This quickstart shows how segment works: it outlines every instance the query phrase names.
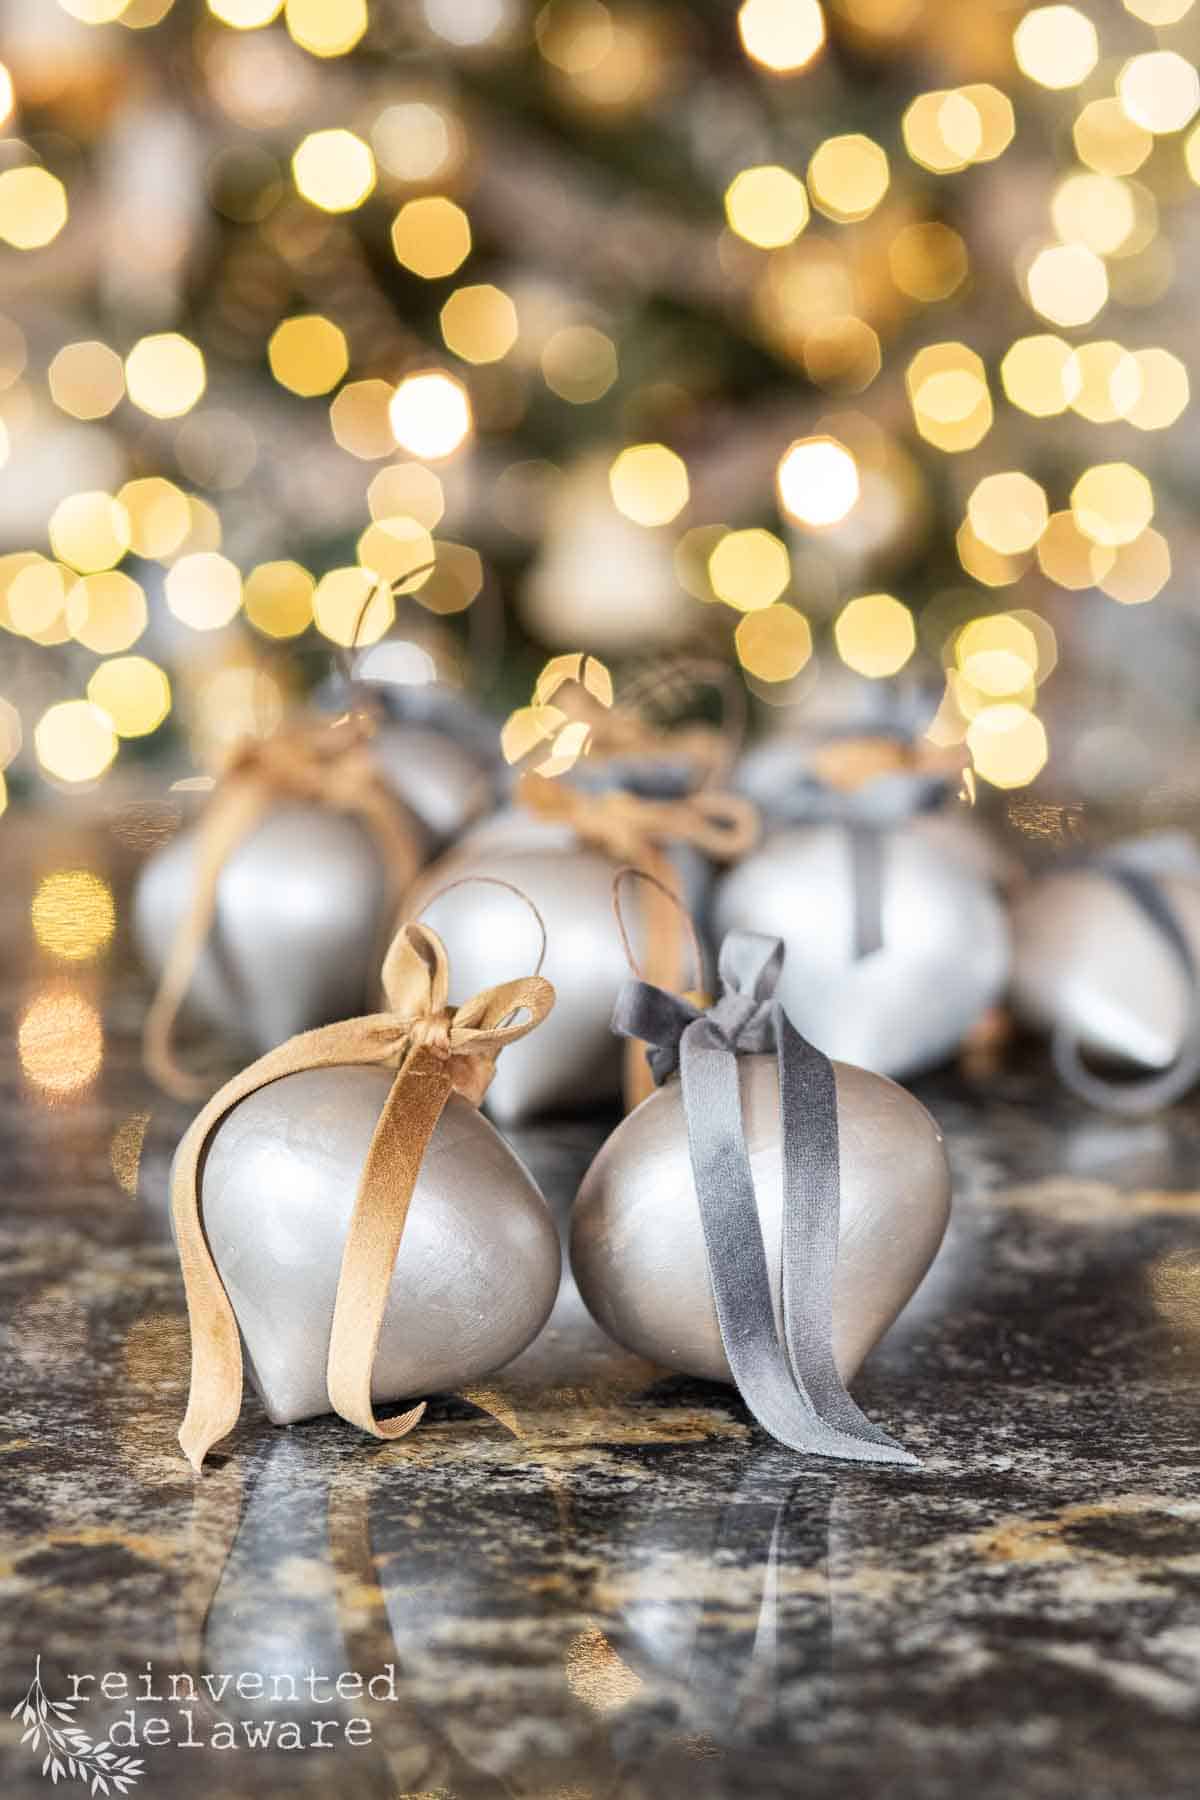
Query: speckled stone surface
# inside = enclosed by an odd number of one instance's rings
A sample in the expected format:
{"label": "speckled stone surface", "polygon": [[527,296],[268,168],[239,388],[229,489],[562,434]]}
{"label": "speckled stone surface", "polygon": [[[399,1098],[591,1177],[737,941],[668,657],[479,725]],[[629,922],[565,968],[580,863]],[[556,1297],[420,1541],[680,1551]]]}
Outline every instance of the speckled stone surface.
{"label": "speckled stone surface", "polygon": [[[195,1481],[174,1442],[187,1380],[187,1329],[164,1209],[166,1166],[187,1114],[151,1093],[139,1074],[136,1035],[145,989],[128,956],[125,895],[137,851],[169,821],[153,806],[90,826],[5,819],[0,930],[0,1794],[26,1800],[50,1791],[42,1759],[7,1716],[39,1671],[52,1701],[82,1693],[73,1719],[97,1741],[133,1708],[135,1732],[161,1717],[171,1740],[116,1752],[143,1760],[134,1795],[260,1800],[294,1795],[578,1800],[805,1796],[807,1800],[1184,1800],[1200,1784],[1200,1100],[1143,1124],[1102,1120],[1057,1095],[1041,1060],[1018,1048],[990,1075],[946,1073],[918,1089],[951,1136],[957,1210],[945,1252],[912,1308],[869,1361],[857,1389],[866,1407],[926,1459],[920,1473],[804,1463],[770,1445],[727,1389],[671,1378],[605,1343],[568,1286],[541,1342],[485,1388],[436,1401],[413,1437],[382,1447],[332,1419],[281,1431],[247,1398],[239,1428]],[[517,1144],[561,1213],[606,1125],[598,1120],[520,1133]],[[104,927],[103,889],[42,885],[63,870],[99,874],[116,894],[116,935],[98,955],[80,954]],[[374,1699],[330,1692],[338,1675],[378,1676]],[[203,1697],[202,1676],[251,1678],[216,1701]]]}

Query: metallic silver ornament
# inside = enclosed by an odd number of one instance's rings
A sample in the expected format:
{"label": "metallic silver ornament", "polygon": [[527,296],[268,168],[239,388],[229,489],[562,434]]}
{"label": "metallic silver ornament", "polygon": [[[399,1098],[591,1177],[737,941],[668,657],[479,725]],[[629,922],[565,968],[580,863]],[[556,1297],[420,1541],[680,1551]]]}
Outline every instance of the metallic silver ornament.
{"label": "metallic silver ornament", "polygon": [[492,802],[494,780],[475,752],[447,733],[418,723],[381,723],[371,740],[371,753],[386,782],[421,823],[433,843],[446,843],[459,835]]}
{"label": "metallic silver ornament", "polygon": [[[1012,999],[1019,1018],[1036,1029],[1050,1031],[1063,1026],[1085,1052],[1160,1070],[1178,1058],[1192,1017],[1195,998],[1179,957],[1164,935],[1121,887],[1098,870],[1076,870],[1040,878],[1017,900],[1012,917],[1014,948]],[[1200,967],[1200,882],[1194,876],[1162,874],[1159,882]]]}
{"label": "metallic silver ornament", "polygon": [[[363,1012],[378,969],[388,906],[387,883],[378,852],[364,826],[349,817],[304,804],[281,804],[232,852],[219,877],[214,925],[198,962],[189,993],[188,1011],[262,1052],[307,1028]],[[147,861],[136,884],[133,913],[135,935],[144,961],[155,975],[161,972],[178,927],[192,901],[195,879],[195,832],[185,831]]]}
{"label": "metallic silver ornament", "polygon": [[[503,1127],[546,1113],[594,1109],[619,1097],[623,1049],[611,1030],[611,1015],[619,989],[630,974],[612,915],[612,881],[618,865],[603,852],[582,846],[569,828],[516,810],[497,815],[469,832],[438,871],[448,881],[479,874],[513,884],[529,896],[545,921],[548,948],[543,971],[556,990],[555,1008],[536,1032],[505,1049],[485,1100],[486,1111]],[[540,946],[536,924],[516,898],[493,886],[474,884],[444,893],[421,914],[446,944],[459,998],[532,969]],[[709,880],[706,861],[686,846],[672,856],[689,911],[698,907]],[[637,885],[631,883],[622,906],[636,951],[645,950],[644,916]]]}
{"label": "metallic silver ornament", "polygon": [[[581,1295],[597,1322],[621,1345],[663,1366],[711,1380],[731,1380],[713,1301],[679,1082],[673,1077],[626,1118],[602,1147],[581,1185],[572,1216],[570,1261]],[[834,1289],[833,1347],[839,1373],[848,1382],[915,1292],[939,1249],[950,1211],[950,1178],[941,1133],[922,1105],[897,1085],[859,1068],[836,1064],[842,1184],[839,1252]],[[746,1056],[738,1059],[743,1116],[778,1326],[782,1330],[780,1283],[783,1185],[777,1064],[772,1056]]]}
{"label": "metallic silver ornament", "polygon": [[[326,1364],[341,1257],[360,1175],[372,1134],[394,1077],[384,1069],[341,1067],[293,1073],[243,1100],[214,1132],[201,1171],[201,1211],[208,1242],[242,1332],[249,1371],[270,1418],[281,1425],[327,1412]],[[560,1277],[560,1240],[544,1200],[525,1168],[492,1126],[466,1100],[452,1094],[429,1143],[420,1169],[393,1277],[374,1369],[372,1395],[377,1404],[453,1390],[499,1368],[525,1349],[550,1317]]]}
{"label": "metallic silver ornament", "polygon": [[856,961],[853,953],[854,895],[849,836],[840,825],[825,824],[778,829],[718,883],[713,902],[713,929],[718,940],[735,927],[782,937],[787,953],[778,995],[796,1028],[831,1057],[901,1079],[948,1058],[984,1011],[1002,995],[1009,970],[1009,933],[1004,909],[989,883],[957,856],[947,854],[913,823],[883,831],[882,947]]}

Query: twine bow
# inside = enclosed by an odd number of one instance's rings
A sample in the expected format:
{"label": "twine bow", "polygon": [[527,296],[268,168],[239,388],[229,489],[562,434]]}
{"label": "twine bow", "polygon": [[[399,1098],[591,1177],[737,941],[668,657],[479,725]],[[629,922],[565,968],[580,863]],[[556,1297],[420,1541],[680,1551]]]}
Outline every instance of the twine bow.
{"label": "twine bow", "polygon": [[1080,1098],[1103,1109],[1131,1116],[1145,1115],[1177,1100],[1200,1080],[1200,971],[1184,927],[1163,886],[1163,877],[1173,874],[1200,877],[1200,856],[1191,840],[1182,834],[1163,832],[1119,845],[1079,861],[1075,867],[1102,875],[1118,886],[1170,948],[1188,990],[1189,1014],[1179,1054],[1167,1068],[1141,1079],[1113,1079],[1102,1076],[1086,1063],[1079,1040],[1064,1021],[1056,1024],[1050,1047],[1057,1073],[1066,1086]]}
{"label": "twine bow", "polygon": [[[729,792],[705,788],[676,799],[650,799],[622,790],[591,792],[528,773],[518,786],[518,801],[542,818],[568,825],[583,842],[603,851],[620,864],[631,864],[651,877],[646,908],[647,946],[645,960],[648,979],[665,990],[681,987],[686,938],[676,896],[677,878],[664,845],[687,844],[716,861],[733,861],[752,847],[758,832],[758,813],[750,801]],[[625,1083],[627,1104],[635,1105],[650,1092],[652,1084],[644,1059],[634,1054],[626,1060]]]}
{"label": "twine bow", "polygon": [[363,719],[347,718],[337,722],[305,722],[287,727],[264,739],[244,739],[233,752],[198,825],[195,873],[190,906],[179,924],[144,1025],[143,1052],[146,1069],[158,1085],[179,1099],[193,1099],[205,1091],[205,1084],[182,1068],[173,1048],[174,1027],[215,916],[219,877],[232,852],[280,802],[291,800],[313,803],[361,820],[379,848],[393,897],[409,885],[420,862],[419,834],[410,815],[384,781],[369,751],[369,724]]}
{"label": "twine bow", "polygon": [[843,829],[850,861],[853,902],[853,956],[857,962],[883,948],[882,908],[885,879],[886,831],[904,821],[943,806],[954,788],[944,757],[902,737],[879,736],[836,738],[821,746],[808,766],[778,785],[766,805],[773,822],[784,824],[836,824]]}
{"label": "twine bow", "polygon": [[242,1099],[295,1072],[348,1065],[381,1066],[397,1071],[368,1149],[344,1246],[328,1352],[327,1373],[330,1408],[375,1437],[395,1440],[410,1431],[424,1412],[424,1403],[398,1417],[377,1421],[371,1401],[371,1377],[393,1270],[425,1149],[450,1095],[458,1092],[476,1106],[485,1094],[499,1051],[540,1025],[555,1001],[552,986],[538,974],[485,989],[458,1008],[448,1004],[448,957],[439,936],[422,923],[403,925],[388,950],[382,974],[387,1011],[302,1033],[270,1052],[222,1087],[188,1129],[177,1156],[172,1186],[172,1206],[193,1342],[191,1388],[179,1442],[198,1471],[210,1446],[234,1428],[242,1397],[242,1358],[237,1320],[208,1248],[200,1218],[198,1174],[203,1152],[214,1129]]}
{"label": "twine bow", "polygon": [[[637,977],[624,986],[614,1013],[614,1031],[648,1044],[652,1076],[658,1086],[679,1071],[694,1181],[721,1336],[734,1381],[752,1414],[775,1439],[797,1451],[852,1460],[917,1465],[917,1460],[863,1414],[847,1392],[836,1367],[832,1346],[833,1282],[840,1226],[840,1161],[835,1074],[830,1060],[794,1030],[775,995],[785,954],[781,940],[737,929],[726,936],[719,955],[719,996],[707,1009]],[[782,1333],[778,1332],[742,1114],[737,1058],[767,1053],[777,1056],[783,1150]]]}

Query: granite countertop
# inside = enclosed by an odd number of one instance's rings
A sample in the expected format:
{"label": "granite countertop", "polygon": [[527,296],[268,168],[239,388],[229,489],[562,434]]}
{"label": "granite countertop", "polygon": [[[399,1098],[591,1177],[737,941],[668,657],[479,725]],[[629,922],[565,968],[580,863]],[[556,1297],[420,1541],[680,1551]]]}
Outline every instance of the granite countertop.
{"label": "granite countertop", "polygon": [[[1200,1496],[1196,1393],[1200,1364],[1200,1104],[1143,1123],[1111,1122],[1061,1098],[1036,1054],[1011,1050],[998,1070],[944,1073],[918,1090],[947,1131],[957,1175],[956,1219],[936,1270],[857,1384],[864,1405],[925,1458],[920,1472],[804,1462],[771,1445],[727,1389],[668,1377],[604,1341],[568,1285],[540,1343],[485,1388],[437,1401],[411,1438],[380,1446],[335,1419],[277,1430],[247,1398],[240,1425],[197,1482],[175,1444],[187,1377],[187,1327],[165,1213],[166,1168],[187,1111],[153,1094],[140,1074],[136,1034],[146,990],[128,952],[124,897],[136,849],[160,828],[151,808],[137,830],[6,817],[0,921],[2,1204],[0,1219],[0,1792],[19,1800],[48,1792],[42,1758],[9,1717],[38,1670],[50,1701],[80,1694],[73,1723],[142,1763],[131,1793],[177,1799],[309,1795],[663,1800],[677,1795],[909,1800],[1163,1800],[1195,1793],[1200,1752]],[[602,1120],[521,1133],[517,1144],[561,1215],[606,1126]],[[244,1679],[212,1699],[200,1677]]]}

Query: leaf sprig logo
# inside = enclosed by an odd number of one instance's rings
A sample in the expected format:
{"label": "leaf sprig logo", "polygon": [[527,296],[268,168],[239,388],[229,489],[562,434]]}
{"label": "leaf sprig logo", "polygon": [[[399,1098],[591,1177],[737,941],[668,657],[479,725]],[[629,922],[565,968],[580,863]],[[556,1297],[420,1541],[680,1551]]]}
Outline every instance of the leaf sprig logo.
{"label": "leaf sprig logo", "polygon": [[45,1693],[40,1678],[41,1658],[39,1653],[33,1679],[23,1699],[13,1708],[10,1717],[19,1717],[26,1728],[20,1741],[36,1753],[45,1743],[46,1751],[41,1772],[56,1784],[60,1778],[82,1781],[94,1795],[126,1794],[138,1781],[142,1773],[142,1759],[120,1754],[105,1740],[94,1744],[89,1734],[73,1721],[74,1701],[52,1702]]}

